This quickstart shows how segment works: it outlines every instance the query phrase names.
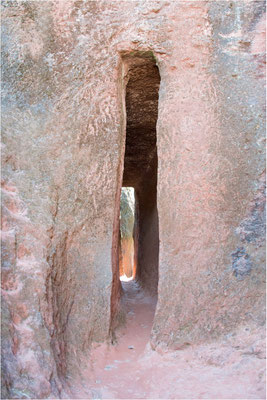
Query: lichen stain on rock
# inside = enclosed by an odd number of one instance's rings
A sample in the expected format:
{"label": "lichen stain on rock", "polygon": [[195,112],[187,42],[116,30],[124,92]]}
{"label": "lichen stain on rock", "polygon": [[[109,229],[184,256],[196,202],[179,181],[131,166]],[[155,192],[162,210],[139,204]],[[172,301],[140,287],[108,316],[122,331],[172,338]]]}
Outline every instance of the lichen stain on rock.
{"label": "lichen stain on rock", "polygon": [[261,181],[254,200],[250,204],[248,216],[241,222],[239,227],[236,229],[236,233],[240,235],[240,238],[242,242],[254,243],[259,245],[263,243],[265,239],[266,223],[266,186],[265,181]]}
{"label": "lichen stain on rock", "polygon": [[250,274],[252,268],[252,264],[249,255],[248,255],[243,247],[241,247],[236,250],[236,251],[232,253],[232,265],[234,276],[235,276],[239,279],[241,279]]}

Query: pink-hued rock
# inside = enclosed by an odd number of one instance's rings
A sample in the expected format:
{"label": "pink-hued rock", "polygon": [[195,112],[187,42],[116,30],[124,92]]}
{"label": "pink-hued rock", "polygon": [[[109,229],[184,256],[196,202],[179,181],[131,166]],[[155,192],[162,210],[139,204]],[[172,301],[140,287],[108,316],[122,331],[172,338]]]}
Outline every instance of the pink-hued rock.
{"label": "pink-hued rock", "polygon": [[159,347],[157,352],[152,350],[148,342],[153,320],[156,298],[149,295],[140,290],[137,282],[132,281],[123,284],[126,294],[124,298],[124,307],[127,314],[127,325],[119,331],[119,341],[117,346],[108,346],[104,344],[96,344],[92,346],[91,357],[82,359],[82,372],[79,378],[71,382],[73,398],[97,398],[125,399],[130,398],[157,399],[265,399],[265,367],[264,332],[254,326],[249,327],[239,326],[238,330],[232,334],[225,335],[217,341],[200,345],[186,345],[171,351],[165,346]]}
{"label": "pink-hued rock", "polygon": [[133,238],[125,238],[121,240],[121,275],[125,275],[129,278],[133,276],[134,268],[134,243]]}
{"label": "pink-hued rock", "polygon": [[[46,398],[71,397],[66,382],[80,375],[81,359],[87,357],[92,343],[110,340],[115,319],[121,315],[118,249],[120,188],[122,183],[126,124],[125,99],[127,64],[123,59],[131,54],[149,54],[158,66],[160,77],[157,130],[158,173],[157,178],[157,201],[159,236],[158,300],[151,333],[151,346],[159,351],[185,349],[190,344],[203,346],[252,324],[260,331],[264,323],[264,172],[264,51],[264,1],[99,1],[4,1],[2,5],[3,96],[2,109],[3,136],[2,165],[3,172],[2,213],[3,244],[2,251],[2,323],[3,398]],[[210,350],[204,349],[206,363],[220,363],[222,354],[208,356]],[[169,390],[170,399],[176,394]]]}

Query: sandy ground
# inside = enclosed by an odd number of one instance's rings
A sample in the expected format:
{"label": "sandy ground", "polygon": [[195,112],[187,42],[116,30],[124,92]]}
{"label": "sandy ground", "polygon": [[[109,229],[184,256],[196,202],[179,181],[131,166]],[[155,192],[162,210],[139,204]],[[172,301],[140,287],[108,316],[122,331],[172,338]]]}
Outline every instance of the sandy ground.
{"label": "sandy ground", "polygon": [[260,332],[255,328],[245,326],[234,334],[225,336],[220,342],[199,346],[190,346],[184,350],[170,352],[165,350],[158,352],[152,350],[149,343],[149,339],[156,305],[156,299],[143,292],[135,281],[123,282],[124,295],[123,303],[127,313],[127,324],[119,333],[117,346],[109,346],[105,344],[94,346],[91,352],[91,361],[86,364],[83,369],[83,375],[79,384],[70,381],[72,398],[113,399],[265,399],[265,379],[264,332]]}

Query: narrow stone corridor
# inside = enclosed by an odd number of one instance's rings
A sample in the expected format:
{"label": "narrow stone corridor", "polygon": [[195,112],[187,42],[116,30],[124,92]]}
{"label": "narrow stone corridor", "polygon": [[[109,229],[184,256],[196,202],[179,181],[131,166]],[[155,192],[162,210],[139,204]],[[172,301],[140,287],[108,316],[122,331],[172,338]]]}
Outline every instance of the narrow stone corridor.
{"label": "narrow stone corridor", "polygon": [[[266,265],[266,1],[262,0],[134,0],[1,0],[2,62],[2,128],[1,151],[2,159],[1,290],[1,399],[265,399]],[[130,211],[122,201],[128,191],[132,194]],[[129,217],[128,222],[122,222],[124,211]]]}

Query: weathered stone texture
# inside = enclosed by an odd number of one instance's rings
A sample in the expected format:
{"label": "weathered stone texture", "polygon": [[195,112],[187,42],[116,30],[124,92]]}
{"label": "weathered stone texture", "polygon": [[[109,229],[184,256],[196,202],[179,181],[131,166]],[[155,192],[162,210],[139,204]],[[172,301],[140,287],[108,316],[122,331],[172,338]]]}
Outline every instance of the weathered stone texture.
{"label": "weathered stone texture", "polygon": [[86,353],[92,341],[103,341],[109,337],[111,322],[111,294],[113,282],[113,308],[116,312],[119,289],[114,273],[117,260],[114,255],[118,231],[120,186],[122,182],[126,122],[124,72],[121,56],[134,51],[151,51],[156,59],[161,77],[157,131],[158,167],[157,203],[159,218],[159,274],[158,301],[152,335],[153,347],[165,344],[173,347],[210,340],[245,324],[263,325],[264,316],[264,254],[263,201],[264,153],[264,1],[90,1],[2,1],[3,116],[3,273],[3,383],[6,397],[38,397],[59,396],[61,389],[60,378],[79,373],[80,354]]}
{"label": "weathered stone texture", "polygon": [[[206,9],[199,4],[193,8],[184,5],[184,12],[177,16],[176,37],[183,36],[183,47],[177,46],[172,55],[172,67],[177,74],[175,79],[164,79],[165,73],[161,68],[162,87],[167,80],[167,87],[161,89],[158,129],[159,151],[159,183],[160,255],[159,299],[154,328],[155,341],[162,340],[163,332],[169,343],[193,342],[213,337],[251,319],[263,324],[264,316],[261,303],[265,297],[261,291],[264,279],[264,247],[243,246],[247,259],[247,279],[241,281],[237,279],[236,269],[231,256],[241,248],[240,237],[234,233],[236,229],[248,215],[251,201],[256,205],[257,192],[264,169],[263,141],[264,135],[264,98],[262,94],[263,80],[259,74],[260,65],[255,55],[262,56],[265,47],[257,48],[257,54],[253,53],[252,44],[262,32],[255,31],[255,27],[264,16],[262,2],[218,2],[208,3]],[[191,23],[179,21],[186,13],[191,16]],[[175,295],[175,302],[169,300],[165,288]],[[175,209],[167,207],[170,202],[176,205]],[[258,235],[262,231],[253,222]],[[172,127],[167,123],[172,113]],[[185,24],[187,29],[180,33]],[[179,329],[174,329],[178,321]],[[174,236],[169,232],[178,232]],[[167,209],[171,211],[162,213]]]}

